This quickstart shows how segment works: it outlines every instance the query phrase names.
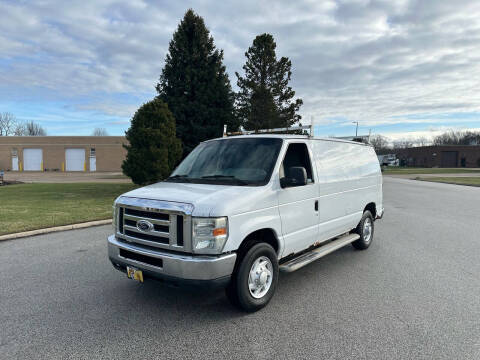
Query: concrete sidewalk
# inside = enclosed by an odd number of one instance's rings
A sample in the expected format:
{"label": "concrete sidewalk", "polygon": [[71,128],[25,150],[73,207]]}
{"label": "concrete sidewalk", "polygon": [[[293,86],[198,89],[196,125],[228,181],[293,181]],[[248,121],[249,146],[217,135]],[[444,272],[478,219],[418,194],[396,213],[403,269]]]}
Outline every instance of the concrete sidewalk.
{"label": "concrete sidewalk", "polygon": [[17,181],[25,183],[65,183],[94,182],[117,183],[131,183],[130,178],[126,177],[120,172],[4,172],[4,181],[9,182],[15,182]]}

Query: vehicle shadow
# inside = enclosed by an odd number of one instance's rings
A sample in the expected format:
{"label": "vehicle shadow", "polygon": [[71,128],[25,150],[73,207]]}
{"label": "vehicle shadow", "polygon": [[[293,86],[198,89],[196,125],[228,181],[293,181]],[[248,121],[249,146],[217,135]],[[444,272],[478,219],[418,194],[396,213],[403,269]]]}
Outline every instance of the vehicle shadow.
{"label": "vehicle shadow", "polygon": [[[248,314],[230,304],[223,289],[212,290],[199,288],[177,287],[154,280],[146,280],[142,285],[129,280],[125,279],[117,284],[115,292],[123,294],[124,299],[130,306],[139,308],[153,317],[174,317],[178,315],[185,319],[191,319],[197,321],[202,318],[209,321],[244,317]],[[356,255],[360,253],[351,247],[345,247],[295,272],[288,274],[281,273],[276,294],[269,305],[260,312],[271,312],[277,302],[279,306],[283,302],[282,297],[311,289],[313,279],[315,286],[322,287],[322,279],[327,281],[331,277],[335,277],[336,273],[341,270],[345,263],[351,262],[355,263]]]}
{"label": "vehicle shadow", "polygon": [[242,317],[245,313],[231,305],[226,297],[223,289],[208,289],[189,287],[179,287],[163,283],[159,281],[148,279],[141,285],[130,280],[125,279],[116,289],[120,293],[125,294],[126,300],[130,305],[141,309],[150,316],[174,316],[180,314],[184,317],[192,316],[196,318],[203,317],[210,319],[231,318]]}

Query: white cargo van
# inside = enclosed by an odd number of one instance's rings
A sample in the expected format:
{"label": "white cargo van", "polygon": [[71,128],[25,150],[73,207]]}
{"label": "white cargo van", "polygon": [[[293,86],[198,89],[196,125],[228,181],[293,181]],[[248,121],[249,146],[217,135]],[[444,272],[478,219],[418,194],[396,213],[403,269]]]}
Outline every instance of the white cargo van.
{"label": "white cargo van", "polygon": [[165,181],[131,191],[117,198],[114,205],[114,234],[108,238],[109,257],[115,268],[127,273],[128,277],[142,282],[147,278],[155,278],[170,282],[212,286],[224,286],[228,297],[233,303],[248,311],[255,311],[266,305],[275,292],[279,271],[292,272],[349,243],[359,250],[367,249],[373,241],[374,221],[383,215],[382,178],[378,160],[373,148],[366,144],[327,138],[323,139],[300,135],[247,135],[220,138],[204,142],[198,145]]}

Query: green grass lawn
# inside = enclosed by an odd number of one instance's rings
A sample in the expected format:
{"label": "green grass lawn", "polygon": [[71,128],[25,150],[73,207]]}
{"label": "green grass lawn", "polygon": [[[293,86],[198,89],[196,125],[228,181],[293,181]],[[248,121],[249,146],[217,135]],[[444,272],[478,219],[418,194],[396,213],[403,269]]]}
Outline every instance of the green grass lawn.
{"label": "green grass lawn", "polygon": [[426,174],[447,174],[468,173],[480,173],[479,169],[455,168],[423,168],[401,167],[387,167],[383,172],[384,175],[395,175]]}
{"label": "green grass lawn", "polygon": [[44,184],[38,183],[36,184],[25,184],[0,186],[0,235],[56,226],[111,218],[113,201],[117,196],[134,188],[134,184],[110,183],[66,183]]}
{"label": "green grass lawn", "polygon": [[454,184],[461,185],[476,186],[480,187],[480,177],[419,177],[418,180],[425,181],[437,182]]}

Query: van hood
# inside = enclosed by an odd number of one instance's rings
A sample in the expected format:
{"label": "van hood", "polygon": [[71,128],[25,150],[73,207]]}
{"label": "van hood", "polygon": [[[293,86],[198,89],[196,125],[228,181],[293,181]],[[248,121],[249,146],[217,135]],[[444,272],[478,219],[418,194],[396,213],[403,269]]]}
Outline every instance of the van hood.
{"label": "van hood", "polygon": [[160,182],[151,185],[136,189],[122,195],[122,196],[184,203],[193,205],[194,209],[192,213],[193,216],[229,216],[267,206],[273,206],[270,204],[264,204],[259,197],[266,190],[264,186],[257,187],[251,186],[238,186],[168,182]]}

